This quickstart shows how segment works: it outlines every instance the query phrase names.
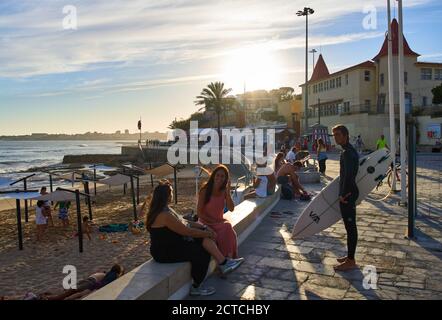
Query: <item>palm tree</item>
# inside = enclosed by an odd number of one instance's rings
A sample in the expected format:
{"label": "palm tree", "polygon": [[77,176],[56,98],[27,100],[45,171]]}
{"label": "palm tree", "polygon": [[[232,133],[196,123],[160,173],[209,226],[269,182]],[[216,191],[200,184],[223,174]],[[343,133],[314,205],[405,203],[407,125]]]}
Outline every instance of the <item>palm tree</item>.
{"label": "palm tree", "polygon": [[213,82],[206,86],[208,87],[203,89],[200,95],[196,97],[197,99],[195,102],[196,105],[204,105],[200,110],[204,109],[208,111],[214,111],[217,115],[217,129],[219,138],[219,144],[221,147],[221,133],[220,129],[221,125],[221,114],[224,112],[226,100],[228,95],[232,90],[231,88],[227,89],[224,88],[224,83],[220,82]]}

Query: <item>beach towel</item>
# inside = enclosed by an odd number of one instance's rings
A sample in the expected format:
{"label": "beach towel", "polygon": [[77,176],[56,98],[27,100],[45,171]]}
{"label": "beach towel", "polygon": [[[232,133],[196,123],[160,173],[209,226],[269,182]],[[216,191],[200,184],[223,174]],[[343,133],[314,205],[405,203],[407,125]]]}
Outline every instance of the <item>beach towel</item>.
{"label": "beach towel", "polygon": [[118,232],[124,232],[128,231],[129,224],[108,224],[108,225],[104,225],[99,227],[99,232],[111,233]]}

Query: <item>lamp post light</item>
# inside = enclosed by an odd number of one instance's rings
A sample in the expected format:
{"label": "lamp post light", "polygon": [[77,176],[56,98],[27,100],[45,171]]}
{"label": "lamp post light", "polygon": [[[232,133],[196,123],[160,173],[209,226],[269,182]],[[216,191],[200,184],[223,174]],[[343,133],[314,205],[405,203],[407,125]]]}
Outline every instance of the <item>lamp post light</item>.
{"label": "lamp post light", "polygon": [[298,15],[296,16],[305,16],[306,18],[306,36],[305,57],[305,90],[304,111],[305,125],[304,132],[307,133],[308,129],[308,16],[314,13],[314,10],[308,7],[304,7],[303,10],[299,10],[296,14]]}

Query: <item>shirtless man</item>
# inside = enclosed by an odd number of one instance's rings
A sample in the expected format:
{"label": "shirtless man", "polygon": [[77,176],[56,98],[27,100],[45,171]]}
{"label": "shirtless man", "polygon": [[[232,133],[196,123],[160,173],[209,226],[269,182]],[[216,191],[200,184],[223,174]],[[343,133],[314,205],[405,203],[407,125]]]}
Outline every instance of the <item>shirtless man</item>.
{"label": "shirtless man", "polygon": [[298,196],[302,195],[308,195],[308,193],[299,182],[299,178],[296,171],[303,167],[302,163],[299,161],[295,161],[293,164],[289,163],[284,164],[279,170],[277,174],[277,180],[279,184],[286,184],[287,182],[291,184],[293,188],[293,192],[295,196],[298,195]]}

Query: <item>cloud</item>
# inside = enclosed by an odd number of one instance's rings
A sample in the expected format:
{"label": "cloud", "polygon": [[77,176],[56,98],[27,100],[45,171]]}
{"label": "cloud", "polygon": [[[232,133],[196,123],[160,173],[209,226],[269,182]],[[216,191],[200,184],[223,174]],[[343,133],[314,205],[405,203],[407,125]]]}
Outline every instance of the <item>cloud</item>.
{"label": "cloud", "polygon": [[[85,1],[71,1],[77,6],[78,20],[78,30],[63,30],[62,23],[64,16],[62,12],[63,4],[50,0],[30,1],[18,6],[13,0],[4,2],[5,8],[14,8],[14,10],[2,10],[0,14],[0,77],[17,78],[92,70],[119,63],[123,67],[128,64],[140,62],[147,65],[168,64],[205,59],[224,55],[236,47],[262,42],[269,42],[278,50],[301,47],[305,22],[294,14],[303,4],[289,0],[259,1],[249,0],[208,1],[198,0],[165,0],[147,1],[143,0]],[[316,11],[311,27],[315,29],[351,13],[361,13],[366,1],[314,0],[308,3],[314,8],[321,8]],[[324,35],[315,38],[323,45],[359,40],[377,34],[363,33],[362,34],[330,36]],[[423,4],[430,0],[414,0],[405,2],[407,6]],[[385,0],[374,0],[369,3],[382,8],[385,4]]]}

